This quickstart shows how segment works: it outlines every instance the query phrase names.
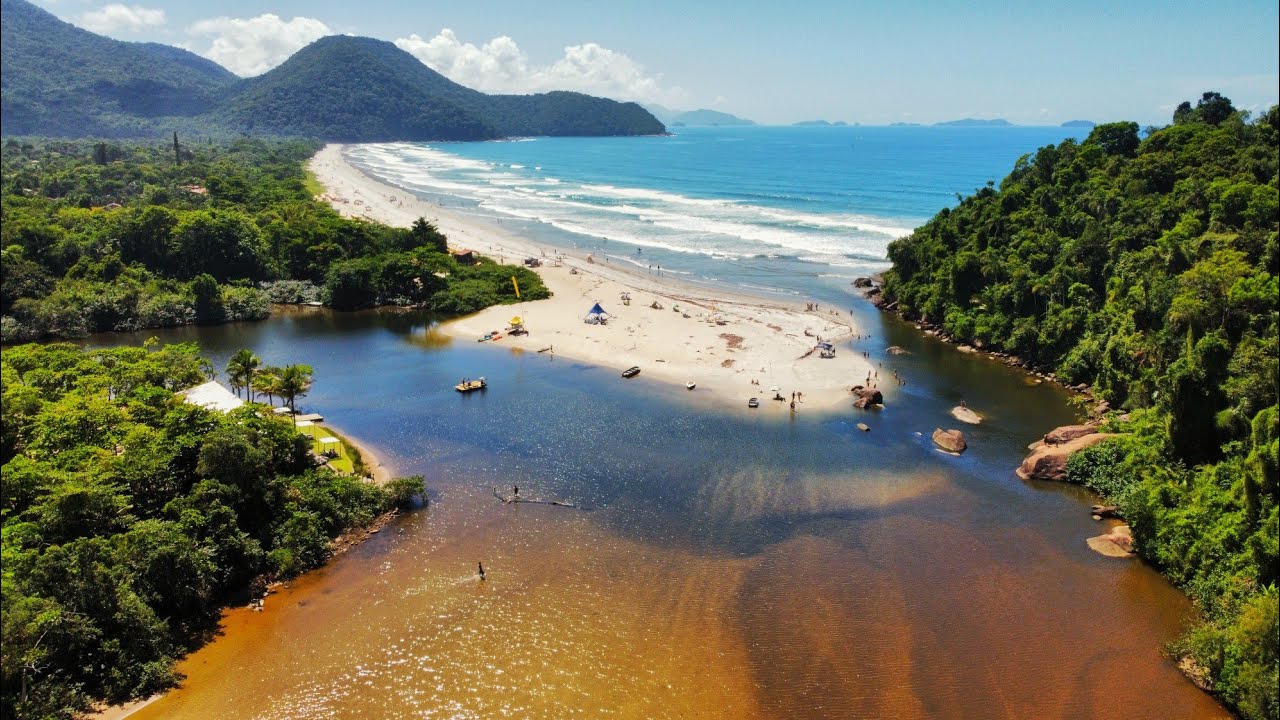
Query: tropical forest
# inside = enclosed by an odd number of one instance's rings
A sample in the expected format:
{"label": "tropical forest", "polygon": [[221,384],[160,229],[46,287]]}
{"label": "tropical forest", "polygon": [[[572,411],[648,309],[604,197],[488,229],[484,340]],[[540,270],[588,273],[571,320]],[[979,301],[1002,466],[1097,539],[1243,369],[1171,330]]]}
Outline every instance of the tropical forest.
{"label": "tropical forest", "polygon": [[936,326],[959,342],[1011,354],[1069,384],[1087,384],[1110,408],[1104,428],[1119,436],[1074,454],[1068,463],[1069,479],[1097,490],[1128,518],[1139,552],[1191,595],[1203,615],[1171,648],[1186,672],[1247,718],[1275,718],[1279,712],[1277,668],[1280,477],[1277,406],[1280,249],[1278,242],[1277,154],[1280,112],[1275,105],[1255,119],[1220,94],[1211,92],[1177,107],[1170,126],[1141,130],[1136,123],[1099,124],[1082,143],[1070,139],[1022,158],[1003,181],[980,189],[888,248],[893,267],[885,275],[884,302],[907,318]]}

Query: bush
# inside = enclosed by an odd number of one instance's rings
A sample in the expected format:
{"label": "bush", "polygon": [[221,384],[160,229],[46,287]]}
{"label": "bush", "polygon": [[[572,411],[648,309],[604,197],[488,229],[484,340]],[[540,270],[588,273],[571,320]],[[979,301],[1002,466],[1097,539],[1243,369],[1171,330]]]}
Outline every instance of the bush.
{"label": "bush", "polygon": [[415,497],[421,497],[425,500],[425,479],[420,475],[414,475],[395,479],[386,484],[385,489],[388,493],[393,504],[397,507],[404,508],[411,507]]}
{"label": "bush", "polygon": [[222,298],[225,319],[229,322],[248,320],[259,320],[264,319],[270,315],[270,301],[266,292],[258,289],[245,287],[228,287],[223,290]]}
{"label": "bush", "polygon": [[278,280],[259,284],[260,288],[265,292],[271,303],[290,304],[303,304],[321,301],[322,288],[307,280]]}
{"label": "bush", "polygon": [[138,318],[141,326],[150,328],[171,327],[193,324],[197,318],[193,301],[186,296],[170,292],[164,292],[144,297],[141,301],[138,310]]}
{"label": "bush", "polygon": [[499,302],[497,294],[494,290],[491,283],[484,280],[463,280],[452,284],[448,289],[437,292],[431,297],[430,306],[433,311],[448,314],[465,314],[476,312]]}

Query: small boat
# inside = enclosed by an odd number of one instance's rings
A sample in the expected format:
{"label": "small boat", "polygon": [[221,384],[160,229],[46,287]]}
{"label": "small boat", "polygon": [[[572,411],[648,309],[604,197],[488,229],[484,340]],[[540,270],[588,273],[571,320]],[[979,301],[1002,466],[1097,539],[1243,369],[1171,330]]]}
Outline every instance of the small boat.
{"label": "small boat", "polygon": [[748,408],[758,408],[760,403],[758,398],[753,397],[748,400]]}
{"label": "small boat", "polygon": [[688,382],[685,384],[687,390],[692,390],[696,387],[696,383],[692,381]]}
{"label": "small boat", "polygon": [[640,368],[637,366],[633,366],[622,372],[621,375],[624,378],[630,378],[635,376],[640,373]]}
{"label": "small boat", "polygon": [[477,390],[486,390],[487,384],[485,377],[481,377],[474,380],[465,380],[454,387],[459,392],[465,393]]}

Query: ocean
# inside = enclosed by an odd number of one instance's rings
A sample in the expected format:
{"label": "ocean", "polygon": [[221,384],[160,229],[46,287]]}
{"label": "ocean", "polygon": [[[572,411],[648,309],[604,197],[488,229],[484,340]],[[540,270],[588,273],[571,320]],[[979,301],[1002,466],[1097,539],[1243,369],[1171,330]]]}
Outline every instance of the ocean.
{"label": "ocean", "polygon": [[547,244],[593,254],[596,259],[684,276],[685,281],[728,285],[740,290],[836,299],[853,278],[888,268],[887,245],[990,181],[1000,182],[1020,156],[1070,137],[1082,139],[1082,130],[1054,127],[905,127],[745,127],[679,128],[671,136],[615,138],[531,138],[485,143],[396,143],[351,146],[346,153],[351,163],[369,174],[460,211],[479,215]]}

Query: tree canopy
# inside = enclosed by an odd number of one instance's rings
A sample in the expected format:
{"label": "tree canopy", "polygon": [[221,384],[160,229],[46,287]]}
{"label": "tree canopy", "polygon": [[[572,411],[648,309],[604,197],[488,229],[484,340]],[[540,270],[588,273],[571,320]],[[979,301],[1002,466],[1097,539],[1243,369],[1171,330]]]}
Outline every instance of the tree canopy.
{"label": "tree canopy", "polygon": [[528,300],[550,296],[535,272],[482,259],[478,266],[458,265],[447,252],[447,238],[423,218],[405,230],[342,217],[307,192],[303,165],[319,146],[313,142],[242,139],[221,144],[113,143],[9,139],[2,149],[3,182],[0,186],[0,235],[4,272],[0,279],[0,337],[6,343],[46,337],[77,337],[93,332],[260,319],[269,315],[271,302],[324,302],[343,310],[386,304],[421,305],[447,313],[471,312],[495,303],[515,302],[509,278],[516,275]]}
{"label": "tree canopy", "polygon": [[328,559],[331,538],[422,492],[422,477],[397,485],[394,494],[360,479],[315,466],[307,440],[263,405],[250,404],[225,415],[183,402],[174,392],[204,381],[212,370],[193,345],[85,350],[68,343],[8,347],[0,358],[3,381],[0,507],[2,525],[0,601],[2,620],[0,716],[30,718],[68,718],[99,698],[116,702],[147,695],[174,683],[173,660],[210,637],[222,605],[273,578],[292,576]]}
{"label": "tree canopy", "polygon": [[1277,179],[1280,112],[1274,106],[1254,122],[1218,93],[1208,92],[1195,104],[1179,105],[1172,125],[1139,135],[1136,123],[1099,124],[1082,143],[1068,140],[1020,159],[1000,185],[981,188],[888,248],[893,267],[885,274],[884,297],[904,315],[937,324],[956,339],[1014,354],[1070,383],[1090,383],[1095,394],[1128,413],[1113,415],[1110,425],[1129,434],[1073,456],[1068,474],[1121,504],[1141,552],[1195,598],[1208,620],[1190,631],[1177,648],[1227,703],[1248,718],[1277,718],[1277,573],[1278,558],[1277,399],[1280,312]]}

